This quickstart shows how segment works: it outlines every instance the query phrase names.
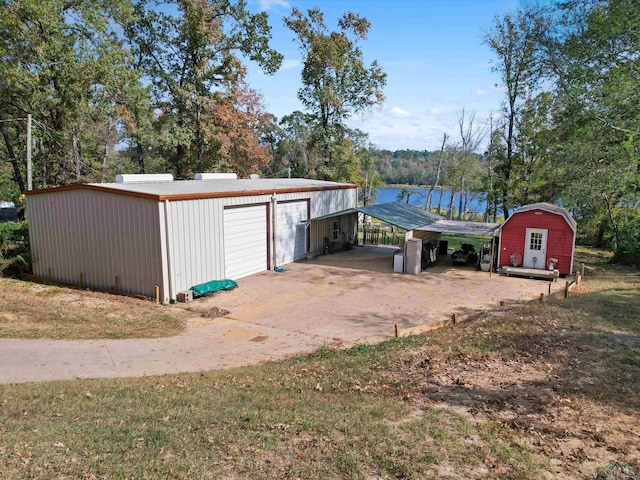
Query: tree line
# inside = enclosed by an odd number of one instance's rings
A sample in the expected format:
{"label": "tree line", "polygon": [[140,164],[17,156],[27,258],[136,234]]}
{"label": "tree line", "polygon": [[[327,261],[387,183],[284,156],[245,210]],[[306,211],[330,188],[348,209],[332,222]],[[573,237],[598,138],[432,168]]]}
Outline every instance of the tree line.
{"label": "tree line", "polygon": [[[247,63],[257,64],[267,75],[278,71],[283,57],[270,46],[271,33],[266,12],[251,13],[244,0],[0,0],[0,143],[5,161],[0,162],[0,193],[5,200],[17,199],[24,187],[25,115],[33,115],[34,187],[112,180],[115,173],[173,172],[177,178],[190,178],[197,171],[236,171],[241,177],[252,173],[313,178],[360,183],[362,202],[369,203],[377,185],[384,182],[425,184],[429,193],[443,185],[455,192],[484,191],[487,197],[486,220],[505,218],[518,206],[538,201],[561,202],[578,220],[582,242],[613,247],[619,260],[640,260],[640,161],[638,135],[640,128],[640,10],[635,0],[567,0],[552,2],[526,2],[521,9],[497,16],[483,38],[493,53],[492,69],[504,94],[503,107],[488,119],[476,119],[474,113],[461,109],[455,134],[444,135],[437,151],[377,151],[364,132],[348,128],[348,118],[383,104],[386,74],[377,62],[365,63],[363,49],[371,23],[356,13],[346,12],[331,29],[318,7],[303,12],[295,8],[282,20],[300,49],[302,68],[298,97],[304,108],[278,119],[265,110],[261,96],[246,83]],[[424,207],[434,208],[428,192]]]}
{"label": "tree line", "polygon": [[618,260],[640,262],[640,157],[639,152],[640,114],[640,9],[636,0],[567,0],[547,6],[531,3],[518,11],[497,17],[484,39],[494,54],[493,68],[505,93],[500,118],[491,126],[489,147],[485,154],[489,181],[488,195],[493,213],[501,209],[506,219],[513,208],[537,201],[560,202],[571,211],[578,221],[581,240],[591,245],[612,247]]}
{"label": "tree line", "polygon": [[590,245],[612,248],[618,260],[640,264],[640,10],[636,0],[568,0],[554,3],[528,3],[521,9],[496,17],[483,38],[494,54],[492,68],[504,93],[502,108],[489,118],[478,120],[463,109],[458,116],[458,129],[452,139],[444,135],[441,150],[434,152],[378,152],[375,164],[382,179],[404,183],[444,186],[463,197],[465,190],[485,191],[487,202],[486,220],[506,219],[518,206],[538,202],[560,203],[570,210],[579,223],[579,241]]}
{"label": "tree line", "polygon": [[6,199],[16,198],[24,188],[25,116],[33,115],[33,174],[35,188],[83,182],[111,181],[116,173],[173,172],[177,178],[191,178],[198,171],[233,171],[243,178],[252,173],[305,176],[344,181],[357,180],[361,170],[359,152],[368,145],[364,133],[347,129],[346,118],[382,103],[386,75],[376,62],[365,64],[361,47],[371,25],[367,19],[347,11],[332,31],[318,8],[303,12],[294,8],[283,20],[299,45],[303,64],[301,86],[298,96],[306,110],[277,119],[266,111],[261,96],[246,83],[247,63],[257,64],[265,74],[273,74],[281,66],[282,56],[270,46],[271,33],[266,12],[250,13],[244,0],[82,0],[0,0],[0,123],[4,161],[0,167],[0,191]]}

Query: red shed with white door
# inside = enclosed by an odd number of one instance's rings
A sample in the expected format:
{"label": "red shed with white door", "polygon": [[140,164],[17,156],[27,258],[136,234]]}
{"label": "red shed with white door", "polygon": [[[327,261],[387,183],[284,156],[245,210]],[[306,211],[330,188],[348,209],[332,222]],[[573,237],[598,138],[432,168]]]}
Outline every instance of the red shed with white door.
{"label": "red shed with white door", "polygon": [[500,237],[498,266],[513,266],[537,269],[557,269],[560,274],[568,275],[572,274],[576,232],[576,222],[565,208],[548,203],[537,203],[524,206],[517,210],[502,224]]}

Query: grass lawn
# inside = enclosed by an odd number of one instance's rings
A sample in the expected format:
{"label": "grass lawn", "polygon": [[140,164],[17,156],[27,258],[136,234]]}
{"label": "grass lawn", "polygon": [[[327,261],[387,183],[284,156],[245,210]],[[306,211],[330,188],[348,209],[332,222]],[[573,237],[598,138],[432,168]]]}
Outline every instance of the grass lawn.
{"label": "grass lawn", "polygon": [[175,309],[168,309],[149,301],[48,285],[44,285],[4,278],[0,278],[0,337],[11,338],[89,339],[158,337],[174,335],[181,332],[186,327],[180,316],[185,314]]}
{"label": "grass lawn", "polygon": [[640,462],[640,276],[636,270],[598,265],[588,268],[587,281],[564,302],[534,303],[483,314],[473,321],[421,336],[389,341],[376,345],[359,345],[345,351],[322,349],[312,355],[241,369],[155,377],[0,386],[0,478],[175,478],[330,479],[444,478],[541,479],[593,478],[597,469],[616,459],[637,466]]}
{"label": "grass lawn", "polygon": [[474,245],[475,251],[480,253],[482,248],[483,243],[491,243],[491,237],[476,235],[445,234],[441,235],[441,240],[448,242],[448,247],[457,250],[461,249],[461,245],[465,243]]}

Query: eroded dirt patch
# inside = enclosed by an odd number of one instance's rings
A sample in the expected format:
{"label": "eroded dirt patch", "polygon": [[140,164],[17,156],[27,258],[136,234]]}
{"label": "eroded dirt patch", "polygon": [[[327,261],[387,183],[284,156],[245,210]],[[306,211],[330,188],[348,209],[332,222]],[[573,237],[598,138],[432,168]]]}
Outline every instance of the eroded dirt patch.
{"label": "eroded dirt patch", "polygon": [[[602,333],[591,329],[590,324],[601,318],[598,311],[573,311],[570,300],[565,303],[545,306],[533,305],[509,311],[500,318],[487,313],[471,323],[435,333],[426,345],[407,354],[391,368],[390,377],[411,382],[414,388],[408,396],[418,408],[427,409],[445,406],[479,424],[497,424],[501,434],[535,452],[542,462],[548,462],[555,478],[592,478],[596,471],[611,461],[618,460],[640,466],[640,407],[638,377],[640,370],[637,332],[616,321],[617,314],[626,319],[627,311],[611,311],[607,318],[619,327]],[[594,289],[584,287],[581,293],[586,294]]]}

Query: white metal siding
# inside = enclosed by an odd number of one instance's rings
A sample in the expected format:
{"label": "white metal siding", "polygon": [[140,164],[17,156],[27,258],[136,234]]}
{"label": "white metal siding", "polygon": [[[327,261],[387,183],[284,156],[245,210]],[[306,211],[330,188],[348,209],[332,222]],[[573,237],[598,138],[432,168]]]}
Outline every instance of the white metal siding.
{"label": "white metal siding", "polygon": [[306,226],[305,221],[308,215],[307,211],[308,207],[307,201],[295,201],[286,203],[278,202],[277,207],[276,244],[276,249],[277,265],[283,265],[306,257]]}
{"label": "white metal siding", "polygon": [[349,188],[351,189],[330,190],[311,192],[311,218],[316,218],[335,213],[352,208],[357,207],[357,188]]}
{"label": "white metal siding", "polygon": [[225,208],[224,213],[224,250],[226,278],[237,279],[267,270],[268,266],[267,205],[258,205],[235,208]]}
{"label": "white metal siding", "polygon": [[339,222],[339,243],[345,239],[352,242],[355,238],[357,233],[357,213],[352,213],[311,222],[310,231],[310,248],[309,252],[314,255],[323,254],[325,242],[332,242],[333,226],[333,221],[336,220]]}
{"label": "white metal siding", "polygon": [[[154,296],[154,286],[159,286],[162,300],[174,299],[177,292],[206,281],[225,278],[224,206],[261,204],[265,215],[273,194],[176,201],[169,201],[165,220],[164,205],[153,200],[90,190],[61,190],[27,196],[31,245],[34,273],[45,278],[51,273],[51,279],[79,284],[82,272],[84,285],[112,289],[117,276],[119,288],[125,292]],[[277,203],[295,200],[310,200],[312,218],[356,207],[357,189],[332,190],[277,194]],[[311,236],[312,250],[322,247],[322,236],[315,241]],[[265,269],[266,254],[261,269]],[[170,299],[169,283],[173,294]]]}
{"label": "white metal siding", "polygon": [[169,248],[174,296],[177,292],[188,289],[195,285],[213,280],[225,279],[224,262],[223,221],[223,204],[221,199],[199,199],[195,200],[173,201],[169,202],[170,229],[169,234]]}
{"label": "white metal siding", "polygon": [[27,196],[31,248],[34,274],[43,277],[51,276],[53,280],[79,284],[81,273],[84,286],[113,289],[118,276],[118,287],[122,292],[154,296],[156,285],[163,289],[164,285],[161,251],[160,226],[161,217],[158,202],[138,198],[86,190],[70,190]]}

